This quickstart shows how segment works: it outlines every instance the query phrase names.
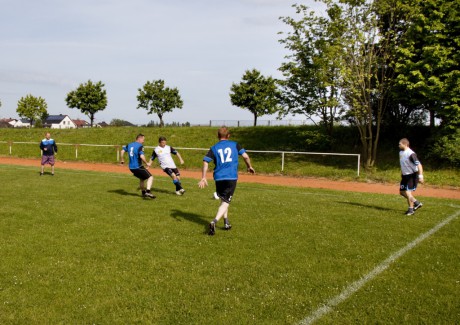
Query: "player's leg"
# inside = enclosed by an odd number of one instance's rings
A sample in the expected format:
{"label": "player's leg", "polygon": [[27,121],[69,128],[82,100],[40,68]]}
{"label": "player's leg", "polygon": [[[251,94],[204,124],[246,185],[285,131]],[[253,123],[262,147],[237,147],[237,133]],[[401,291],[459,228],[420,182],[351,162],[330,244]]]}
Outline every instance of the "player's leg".
{"label": "player's leg", "polygon": [[209,226],[210,230],[209,234],[214,236],[215,230],[215,224],[224,216],[224,221],[225,229],[227,230],[231,228],[228,218],[228,211],[230,203],[236,188],[236,181],[230,181],[226,180],[224,181],[216,181],[216,191],[221,200],[221,202],[215,217]]}
{"label": "player's leg", "polygon": [[150,176],[147,180],[147,183],[146,188],[147,192],[150,192],[151,188],[153,184],[153,177],[151,174]]}
{"label": "player's leg", "polygon": [[48,158],[44,155],[42,155],[41,164],[41,168],[40,175],[41,177],[44,173],[44,169],[47,159]]}
{"label": "player's leg", "polygon": [[55,162],[54,155],[49,157],[49,162],[51,166],[51,173],[54,177]]}
{"label": "player's leg", "polygon": [[165,169],[165,171],[172,179],[176,189],[176,193],[177,195],[181,195],[185,193],[185,191],[183,188],[181,184],[180,177],[180,173],[178,169],[177,168],[171,169],[172,168],[169,168]]}
{"label": "player's leg", "polygon": [[219,207],[215,217],[211,222],[209,226],[209,235],[214,235],[215,233],[215,226],[220,219],[225,215],[227,214],[229,203],[222,200],[221,199],[221,203]]}
{"label": "player's leg", "polygon": [[226,212],[225,212],[223,216],[224,220],[224,229],[226,230],[230,230],[232,227],[230,223],[229,222],[228,215],[229,207],[228,207]]}

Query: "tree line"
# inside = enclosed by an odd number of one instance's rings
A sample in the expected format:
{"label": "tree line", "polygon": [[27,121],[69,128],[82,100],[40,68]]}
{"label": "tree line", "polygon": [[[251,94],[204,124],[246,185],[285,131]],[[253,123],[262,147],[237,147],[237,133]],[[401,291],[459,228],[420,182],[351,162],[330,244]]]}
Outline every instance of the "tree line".
{"label": "tree line", "polygon": [[339,1],[321,0],[326,9],[324,13],[318,13],[302,4],[293,5],[296,16],[279,18],[290,28],[280,41],[289,53],[279,68],[284,78],[280,80],[262,76],[258,70],[247,70],[241,83],[232,85],[231,100],[233,104],[247,109],[254,114],[254,126],[258,116],[278,112],[280,117],[290,114],[301,114],[322,126],[327,135],[332,136],[336,123],[345,122],[358,129],[365,168],[374,168],[376,161],[382,128],[399,132],[409,126],[429,124],[432,132],[430,153],[455,165],[460,165],[460,16],[460,2],[447,0],[343,0]]}
{"label": "tree line", "polygon": [[[232,104],[252,112],[256,127],[258,117],[268,114],[277,114],[280,119],[288,115],[302,115],[323,127],[326,135],[332,137],[335,125],[345,122],[358,130],[366,169],[375,166],[382,128],[401,130],[412,125],[430,125],[433,131],[431,152],[455,163],[460,160],[460,103],[460,21],[459,12],[460,2],[448,0],[343,0],[339,1],[321,0],[326,10],[318,13],[302,4],[293,5],[295,16],[279,18],[290,28],[278,41],[289,51],[279,68],[283,78],[279,80],[265,75],[256,69],[249,69],[245,71],[240,82],[231,84],[229,96]],[[164,80],[147,81],[143,87],[138,89],[138,109],[145,109],[148,114],[156,114],[160,120],[159,126],[164,126],[163,115],[184,106],[178,89],[165,86]],[[78,109],[89,117],[93,126],[94,115],[107,107],[107,97],[103,82],[94,83],[90,80],[67,94],[66,101],[68,107]],[[19,100],[17,113],[32,120],[43,118],[47,114],[45,100],[28,95]]]}

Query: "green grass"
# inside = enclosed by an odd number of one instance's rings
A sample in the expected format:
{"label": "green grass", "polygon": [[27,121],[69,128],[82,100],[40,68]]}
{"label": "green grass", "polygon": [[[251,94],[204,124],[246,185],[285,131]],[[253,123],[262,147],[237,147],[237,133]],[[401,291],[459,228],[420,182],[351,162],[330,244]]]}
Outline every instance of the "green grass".
{"label": "green grass", "polygon": [[[54,177],[47,175],[39,177],[37,168],[0,165],[0,181],[2,185],[2,206],[0,216],[0,324],[50,323],[77,324],[294,324],[304,319],[350,284],[364,276],[392,254],[460,209],[458,201],[429,198],[421,198],[425,206],[413,217],[404,217],[405,203],[399,196],[269,186],[240,183],[229,213],[233,228],[230,232],[223,231],[221,222],[214,237],[207,236],[204,230],[216,211],[219,202],[212,199],[213,186],[199,191],[195,180],[183,180],[187,193],[182,197],[175,196],[170,178],[155,177],[154,190],[157,200],[142,200],[136,188],[138,182],[130,175],[63,170],[57,169]],[[460,219],[457,218],[393,263],[390,267],[321,319],[318,323],[456,323],[460,317],[459,248]]]}
{"label": "green grass", "polygon": [[[146,147],[157,146],[158,136],[166,136],[170,145],[181,148],[210,148],[217,140],[215,127],[168,127],[164,129],[148,127],[111,127],[107,128],[47,130],[52,132],[52,136],[58,143],[77,144],[110,145],[106,147],[79,146],[77,158],[75,145],[60,145],[57,159],[63,161],[79,161],[117,163],[117,146],[124,145],[134,140],[138,132],[146,135]],[[308,177],[320,177],[367,182],[400,182],[400,168],[398,162],[398,148],[386,145],[381,146],[381,150],[376,168],[371,171],[361,170],[360,176],[357,176],[357,157],[286,154],[285,159],[284,170],[282,170],[281,153],[249,153],[258,173]],[[247,150],[324,152],[324,149],[307,144],[305,137],[309,134],[319,132],[313,127],[252,127],[232,128],[232,138],[242,144]],[[34,142],[34,144],[13,143],[12,156],[24,158],[40,158],[38,144],[44,135],[45,129],[1,129],[0,141]],[[460,170],[453,168],[435,168],[425,163],[424,157],[421,157],[426,172],[425,177],[427,185],[460,187]],[[343,133],[329,152],[348,153],[356,154],[360,151],[352,132],[346,129],[337,130]],[[204,150],[183,150],[180,151],[186,161],[183,169],[201,169]],[[0,143],[0,156],[9,156],[9,144]],[[147,155],[151,154],[152,148],[147,148]]]}

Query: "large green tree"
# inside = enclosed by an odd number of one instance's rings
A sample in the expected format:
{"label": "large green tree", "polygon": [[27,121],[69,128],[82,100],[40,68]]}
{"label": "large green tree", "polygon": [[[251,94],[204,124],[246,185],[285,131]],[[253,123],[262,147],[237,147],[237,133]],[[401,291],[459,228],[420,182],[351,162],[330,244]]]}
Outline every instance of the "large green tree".
{"label": "large green tree", "polygon": [[285,115],[290,114],[302,114],[316,123],[319,117],[320,124],[324,126],[328,133],[332,134],[334,123],[339,121],[343,112],[341,96],[342,77],[340,73],[340,63],[342,47],[340,40],[343,27],[333,21],[338,12],[338,8],[331,5],[327,11],[327,17],[317,15],[305,5],[295,5],[296,12],[301,17],[297,20],[290,17],[281,17],[282,21],[291,27],[292,31],[288,32],[285,38],[279,41],[291,53],[285,57],[288,61],[282,64],[279,70],[283,73],[284,79],[279,81],[282,91],[282,106],[281,113]]}
{"label": "large green tree", "polygon": [[160,120],[160,127],[164,126],[163,116],[165,113],[172,112],[176,108],[182,109],[183,105],[183,102],[177,88],[165,87],[165,81],[160,79],[151,82],[147,81],[144,86],[140,89],[137,97],[138,105],[137,109],[146,109],[148,114],[156,113]]}
{"label": "large green tree", "polygon": [[90,123],[92,128],[94,121],[94,117],[96,113],[105,109],[107,105],[107,97],[106,90],[102,88],[105,86],[101,81],[94,83],[89,79],[88,82],[83,84],[80,84],[78,88],[68,93],[66,99],[67,106],[70,108],[76,108],[89,117],[91,122]]}
{"label": "large green tree", "polygon": [[[382,33],[382,25],[378,20],[373,2],[358,0],[342,1],[322,0],[326,7],[326,15],[319,15],[303,6],[295,6],[298,14],[302,14],[303,18],[297,21],[284,17],[285,22],[292,26],[294,30],[283,42],[294,54],[290,56],[291,62],[285,63],[281,68],[286,77],[284,94],[299,110],[311,114],[318,114],[330,129],[337,117],[335,113],[341,113],[340,108],[345,107],[347,120],[358,128],[363,151],[365,168],[371,168],[375,165],[382,122],[387,105],[388,93],[391,88],[392,73],[391,64],[394,53],[393,49],[398,39],[391,33]],[[385,22],[391,25],[394,21]]]}
{"label": "large green tree", "polygon": [[[365,167],[369,169],[375,166],[383,120],[388,102],[388,95],[392,87],[393,71],[391,64],[394,59],[394,48],[398,42],[393,33],[382,33],[382,24],[378,19],[375,4],[361,1],[340,4],[340,14],[338,21],[343,27],[342,43],[343,47],[343,53],[341,67],[343,79],[343,95],[348,108],[347,114],[352,124],[356,125],[359,132],[364,156]],[[393,24],[393,21],[387,21],[388,24]]]}
{"label": "large green tree", "polygon": [[31,126],[34,124],[34,121],[44,119],[48,115],[47,110],[47,104],[45,99],[29,94],[21,98],[18,102],[16,111],[20,117],[24,118],[28,118],[30,120]]}
{"label": "large green tree", "polygon": [[455,129],[460,125],[460,2],[449,0],[400,0],[406,4],[410,4],[411,14],[407,23],[407,28],[402,38],[402,43],[397,49],[397,59],[395,63],[395,69],[398,74],[396,80],[398,92],[396,98],[410,98],[410,103],[430,112],[430,121],[433,126],[435,117],[441,118],[443,127]]}
{"label": "large green tree", "polygon": [[257,126],[257,117],[277,112],[279,108],[279,102],[280,94],[275,79],[263,76],[258,70],[252,69],[245,72],[240,83],[233,83],[231,87],[230,98],[232,104],[241,108],[249,110],[254,116],[254,126]]}

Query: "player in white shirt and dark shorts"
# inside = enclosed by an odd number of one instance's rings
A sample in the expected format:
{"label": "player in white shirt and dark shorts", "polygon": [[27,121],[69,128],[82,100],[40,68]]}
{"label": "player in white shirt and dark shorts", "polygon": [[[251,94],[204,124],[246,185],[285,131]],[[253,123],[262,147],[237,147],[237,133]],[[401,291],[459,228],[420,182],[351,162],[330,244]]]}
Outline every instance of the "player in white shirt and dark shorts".
{"label": "player in white shirt and dark shorts", "polygon": [[413,215],[417,209],[421,208],[423,204],[419,201],[413,196],[412,192],[416,190],[418,182],[422,183],[424,182],[423,173],[423,168],[415,152],[409,148],[409,143],[408,139],[404,138],[399,141],[399,145],[400,151],[399,155],[401,170],[400,195],[406,198],[409,206],[406,215]]}
{"label": "player in white shirt and dark shorts", "polygon": [[172,154],[176,155],[179,158],[181,165],[184,164],[184,161],[179,153],[172,147],[166,144],[168,140],[164,137],[160,137],[158,146],[154,148],[149,164],[151,164],[154,159],[158,158],[159,163],[164,172],[171,177],[176,188],[176,195],[182,195],[186,192],[182,187],[180,179],[180,172],[177,167],[172,157]]}

